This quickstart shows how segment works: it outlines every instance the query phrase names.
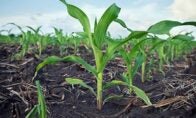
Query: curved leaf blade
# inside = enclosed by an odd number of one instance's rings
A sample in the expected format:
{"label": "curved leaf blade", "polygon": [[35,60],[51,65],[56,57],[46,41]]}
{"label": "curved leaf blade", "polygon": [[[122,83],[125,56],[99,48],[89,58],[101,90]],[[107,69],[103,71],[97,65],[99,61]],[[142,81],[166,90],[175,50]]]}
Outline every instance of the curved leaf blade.
{"label": "curved leaf blade", "polygon": [[107,30],[109,26],[112,22],[113,21],[117,18],[120,11],[120,9],[117,5],[116,7],[116,4],[112,4],[104,13],[98,23],[94,32],[95,39],[94,40],[95,45],[100,49],[101,49],[101,47],[104,41],[106,36]]}
{"label": "curved leaf blade", "polygon": [[111,95],[109,95],[104,99],[103,104],[103,105],[108,102],[112,100],[118,100],[123,98],[123,95],[109,94]]}
{"label": "curved leaf blade", "polygon": [[150,33],[159,34],[169,34],[170,30],[175,27],[179,26],[188,25],[196,26],[196,22],[193,21],[181,23],[181,22],[169,20],[163,20],[165,21],[161,21],[149,27],[147,31]]}
{"label": "curved leaf blade", "polygon": [[97,72],[94,66],[91,65],[86,62],[86,61],[79,57],[71,55],[72,56],[67,56],[62,59],[63,61],[67,61],[74,62],[80,64],[88,71],[92,73],[96,76],[97,76]]}
{"label": "curved leaf blade", "polygon": [[62,61],[62,58],[55,56],[51,56],[45,59],[44,60],[44,61],[39,64],[38,65],[36,68],[36,72],[37,72],[45,66],[49,64],[51,65],[52,64],[56,64],[58,62]]}
{"label": "curved leaf blade", "polygon": [[40,81],[36,81],[37,92],[38,96],[38,111],[40,118],[47,118],[47,110],[46,103],[44,98],[43,93],[41,89],[41,86],[39,82]]}
{"label": "curved leaf blade", "polygon": [[142,54],[137,55],[135,62],[135,64],[132,70],[132,75],[131,73],[133,79],[134,75],[135,76],[138,71],[138,70],[144,61],[145,59],[145,55],[141,53]]}
{"label": "curved leaf blade", "polygon": [[36,67],[36,71],[34,76],[33,79],[37,76],[38,71],[44,67],[45,66],[51,64],[49,65],[54,64],[55,64],[59,62],[68,62],[66,61],[74,62],[80,64],[87,70],[90,72],[92,72],[96,77],[97,75],[97,73],[95,68],[86,62],[86,61],[79,57],[71,55],[72,56],[67,56],[62,58],[55,56],[51,56],[47,58]]}
{"label": "curved leaf blade", "polygon": [[83,87],[89,89],[96,97],[96,94],[93,88],[85,83],[83,80],[75,78],[65,78],[65,80],[68,84],[75,85],[81,85]]}
{"label": "curved leaf blade", "polygon": [[59,0],[66,5],[67,9],[68,12],[71,17],[72,15],[72,17],[77,19],[82,24],[84,32],[88,33],[89,35],[91,31],[90,30],[90,22],[88,16],[79,8],[73,5],[69,4],[64,0]]}
{"label": "curved leaf blade", "polygon": [[152,105],[152,102],[151,104],[150,100],[146,94],[143,90],[138,88],[138,87],[131,85],[133,86],[129,86],[127,83],[120,80],[114,80],[110,82],[109,82],[104,85],[104,89],[107,89],[117,85],[121,85],[129,87],[132,87],[134,91],[134,92],[136,95],[138,97],[144,101],[147,105]]}
{"label": "curved leaf blade", "polygon": [[133,31],[129,28],[127,26],[123,20],[116,18],[118,19],[113,20],[118,23],[123,27],[127,29],[127,30],[131,32]]}
{"label": "curved leaf blade", "polygon": [[135,56],[136,57],[139,52],[140,48],[145,42],[147,39],[146,37],[145,39],[144,39],[140,41],[136,44],[135,45],[127,55],[128,55],[129,59],[128,61],[131,62],[132,60],[132,58],[133,60]]}
{"label": "curved leaf blade", "polygon": [[152,105],[152,102],[151,104],[150,100],[146,94],[143,90],[138,88],[139,87],[133,86],[132,86],[135,94],[140,98],[148,105]]}
{"label": "curved leaf blade", "polygon": [[104,84],[103,89],[104,90],[105,90],[114,86],[120,85],[127,86],[129,85],[127,83],[120,80],[113,80],[110,82],[108,82]]}
{"label": "curved leaf blade", "polygon": [[158,34],[169,34],[169,31],[173,28],[177,26],[179,26],[183,24],[177,21],[165,20],[163,21],[161,21],[149,27],[147,31],[151,33]]}
{"label": "curved leaf blade", "polygon": [[144,37],[149,33],[145,31],[133,31],[128,37],[128,38],[132,38],[133,40],[133,38],[138,39]]}
{"label": "curved leaf blade", "polygon": [[26,116],[25,118],[35,118],[37,116],[38,110],[38,105],[35,105],[31,110]]}
{"label": "curved leaf blade", "polygon": [[191,22],[185,22],[181,24],[183,25],[189,25],[196,26],[196,22],[194,21],[189,21]]}

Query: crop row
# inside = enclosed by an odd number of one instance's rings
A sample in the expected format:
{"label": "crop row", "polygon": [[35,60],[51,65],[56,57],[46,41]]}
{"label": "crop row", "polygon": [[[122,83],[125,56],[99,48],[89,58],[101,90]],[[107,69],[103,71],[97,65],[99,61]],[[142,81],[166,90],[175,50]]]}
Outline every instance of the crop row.
{"label": "crop row", "polygon": [[[45,66],[49,64],[55,64],[59,62],[74,62],[80,64],[96,78],[97,87],[93,88],[80,79],[70,77],[64,79],[68,84],[75,85],[79,85],[83,87],[88,89],[95,95],[97,102],[97,109],[101,110],[104,103],[110,99],[122,97],[122,95],[103,96],[102,93],[106,90],[114,86],[123,86],[127,87],[130,96],[133,93],[139,98],[143,100],[147,105],[152,105],[149,98],[144,91],[133,84],[133,80],[137,72],[140,71],[141,75],[142,83],[152,72],[154,67],[158,67],[160,72],[164,74],[163,67],[164,64],[168,64],[172,61],[176,59],[181,57],[185,54],[190,53],[192,49],[196,47],[196,42],[194,41],[194,37],[189,33],[183,34],[171,35],[170,32],[172,28],[180,26],[189,25],[196,26],[196,22],[183,22],[173,21],[167,20],[161,21],[151,26],[145,31],[136,31],[127,27],[123,20],[119,19],[118,16],[120,12],[120,8],[115,4],[113,4],[109,7],[107,9],[99,20],[95,19],[94,24],[94,29],[95,30],[91,31],[91,27],[89,19],[87,15],[79,8],[73,5],[69,4],[65,0],[60,0],[66,7],[69,15],[78,20],[81,24],[83,28],[83,32],[76,32],[70,35],[65,35],[61,29],[54,28],[54,33],[45,35],[41,33],[41,27],[34,29],[31,27],[26,27],[30,30],[25,31],[19,26],[13,23],[10,23],[17,27],[21,31],[21,35],[15,35],[11,34],[7,35],[1,35],[1,42],[8,43],[17,43],[21,47],[19,52],[15,55],[15,59],[22,59],[26,53],[33,52],[39,57],[41,56],[43,51],[47,49],[48,46],[54,46],[59,47],[60,52],[60,56],[50,56],[43,60],[36,68],[35,74],[33,80],[37,75],[40,70]],[[121,78],[117,80],[113,80],[109,82],[105,82],[103,77],[105,69],[109,61],[110,61],[117,57],[121,58],[126,66],[126,70],[121,74]],[[122,27],[127,29],[130,33],[127,37],[123,38],[115,39],[111,38],[111,37],[107,30],[112,22],[119,23]],[[85,46],[89,51],[89,53],[93,53],[95,65],[91,65],[84,59],[76,55],[77,51],[81,45]],[[68,47],[74,47],[74,53],[65,57],[64,55]],[[43,105],[44,101],[43,96],[39,100],[41,105],[44,111],[46,111],[45,105]],[[159,35],[167,35],[167,39],[162,39]],[[45,118],[47,116],[42,114],[41,118]],[[36,108],[40,110],[39,105]],[[41,94],[40,89],[38,94]],[[30,113],[33,114],[32,110]]]}

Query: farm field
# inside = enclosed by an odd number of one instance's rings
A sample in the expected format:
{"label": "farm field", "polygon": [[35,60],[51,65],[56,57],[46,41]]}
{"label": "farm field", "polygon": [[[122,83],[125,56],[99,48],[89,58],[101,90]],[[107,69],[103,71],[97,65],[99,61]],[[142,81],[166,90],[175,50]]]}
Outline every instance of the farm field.
{"label": "farm field", "polygon": [[[171,20],[163,20],[153,24],[145,30],[138,31],[127,27],[126,22],[117,17],[120,13],[120,8],[114,3],[106,9],[100,19],[95,19],[92,26],[88,17],[82,9],[63,0],[59,0],[65,5],[68,14],[81,24],[84,32],[76,32],[69,34],[63,33],[63,30],[53,27],[53,33],[43,34],[42,27],[35,28],[28,26],[24,28],[14,23],[8,24],[18,29],[21,33],[17,34],[11,33],[11,30],[0,30],[0,118],[36,118],[90,118],[94,117],[99,118],[177,118],[196,118],[196,40],[192,33],[194,32],[190,32],[175,34],[169,34],[174,27],[189,26],[196,27],[196,21],[191,21],[183,22]],[[127,37],[113,38],[108,31],[108,27],[113,22],[117,23],[123,28],[130,32]]]}

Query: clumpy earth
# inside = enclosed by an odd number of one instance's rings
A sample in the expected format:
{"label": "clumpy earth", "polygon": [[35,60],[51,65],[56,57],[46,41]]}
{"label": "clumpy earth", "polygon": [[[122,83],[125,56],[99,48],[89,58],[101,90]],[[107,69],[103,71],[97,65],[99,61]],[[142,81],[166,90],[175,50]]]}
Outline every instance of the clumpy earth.
{"label": "clumpy earth", "polygon": [[[47,66],[42,69],[34,80],[32,80],[36,66],[46,57],[52,55],[58,55],[59,53],[58,48],[54,48],[48,47],[46,51],[45,50],[40,58],[31,53],[27,53],[22,60],[13,60],[14,55],[20,50],[19,46],[13,45],[0,44],[0,118],[23,118],[32,109],[33,105],[37,104],[37,95],[36,91],[35,80],[40,80],[46,100],[49,118],[115,118],[113,117],[122,118],[196,118],[196,58],[196,50],[194,50],[189,54],[175,61],[168,65],[164,65],[164,75],[156,71],[152,73],[150,78],[143,83],[141,81],[141,75],[139,71],[134,79],[134,84],[145,91],[153,104],[153,106],[147,106],[139,99],[134,95],[128,95],[125,88],[121,86],[112,88],[104,92],[104,97],[112,93],[121,94],[125,96],[121,99],[115,99],[104,103],[103,109],[100,111],[96,109],[96,98],[89,90],[78,86],[73,86],[66,83],[64,79],[67,77],[73,77],[83,79],[87,84],[96,88],[96,79],[82,67],[77,64],[69,62],[63,62],[56,64]],[[123,61],[119,58],[115,58],[108,64],[104,74],[104,81],[109,81],[113,79],[119,79],[126,68],[123,65]],[[86,50],[82,45],[76,54],[82,57],[90,63],[94,64],[93,56],[90,51]],[[64,56],[74,53],[74,49],[68,48]]]}

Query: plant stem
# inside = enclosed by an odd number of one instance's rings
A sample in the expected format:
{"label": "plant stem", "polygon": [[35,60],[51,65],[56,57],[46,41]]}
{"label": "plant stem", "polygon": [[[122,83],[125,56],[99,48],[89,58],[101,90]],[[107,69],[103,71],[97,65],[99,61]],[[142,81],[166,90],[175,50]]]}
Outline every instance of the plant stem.
{"label": "plant stem", "polygon": [[100,110],[102,109],[102,86],[103,76],[103,72],[101,72],[98,74],[97,83],[97,109]]}
{"label": "plant stem", "polygon": [[133,78],[128,77],[130,78],[129,83],[130,87],[129,88],[129,93],[131,94],[133,90],[133,88],[131,87],[133,84]]}
{"label": "plant stem", "polygon": [[146,62],[145,60],[142,64],[142,78],[141,76],[142,80],[142,83],[144,83],[145,79],[144,78],[145,72]]}
{"label": "plant stem", "polygon": [[39,56],[41,56],[42,51],[42,47],[40,42],[39,47]]}
{"label": "plant stem", "polygon": [[129,72],[127,76],[129,81],[129,87],[130,85],[129,90],[130,95],[131,94],[133,90],[131,86],[133,85],[133,81],[132,72],[132,68],[130,64],[128,67],[127,65],[128,72]]}

